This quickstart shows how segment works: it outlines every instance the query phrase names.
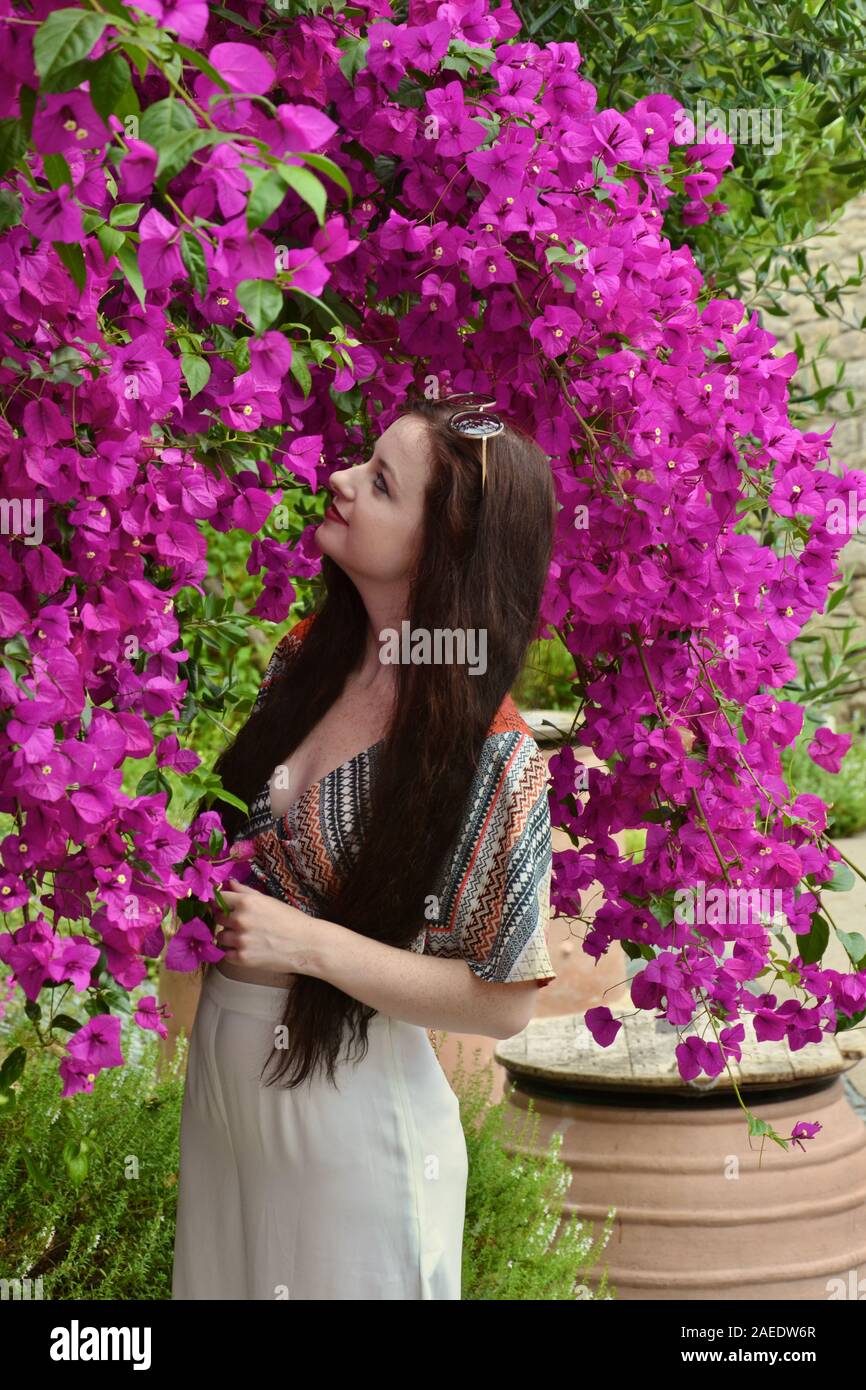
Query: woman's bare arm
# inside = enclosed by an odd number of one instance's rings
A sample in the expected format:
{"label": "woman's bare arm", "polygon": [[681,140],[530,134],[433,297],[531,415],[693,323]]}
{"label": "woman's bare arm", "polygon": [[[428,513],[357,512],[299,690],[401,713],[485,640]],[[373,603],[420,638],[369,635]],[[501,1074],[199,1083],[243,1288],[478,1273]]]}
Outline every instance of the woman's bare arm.
{"label": "woman's bare arm", "polygon": [[440,959],[372,940],[330,921],[316,919],[322,930],[316,934],[317,947],[306,963],[304,972],[326,980],[348,995],[395,1018],[435,1030],[467,1033],[506,1039],[523,1030],[534,1014],[539,990],[535,980],[495,984],[478,979],[464,959]]}

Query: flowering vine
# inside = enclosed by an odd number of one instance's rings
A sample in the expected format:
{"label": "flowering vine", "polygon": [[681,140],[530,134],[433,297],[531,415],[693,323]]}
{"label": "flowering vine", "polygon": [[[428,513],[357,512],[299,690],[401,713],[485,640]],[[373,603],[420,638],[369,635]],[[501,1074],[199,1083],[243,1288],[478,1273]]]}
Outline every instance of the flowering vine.
{"label": "flowering vine", "polygon": [[[0,944],[37,1027],[71,1032],[60,1063],[64,1096],[91,1089],[99,1070],[120,1064],[118,1002],[146,977],[148,958],[182,970],[219,955],[200,913],[232,871],[216,809],[179,831],[168,821],[169,769],[216,799],[220,785],[178,737],[198,709],[197,665],[209,623],[205,527],[250,534],[249,574],[263,577],[251,618],[284,621],[299,581],[317,573],[310,511],[289,513],[285,538],[268,535],[286,492],[301,485],[315,498],[338,458],[362,451],[415,385],[431,394],[486,389],[550,454],[561,509],[542,622],[574,655],[580,739],[607,766],[585,769],[570,745],[552,758],[551,814],[576,847],[554,854],[553,907],[579,919],[582,890],[597,882],[605,899],[588,926],[583,949],[598,958],[617,940],[636,963],[631,1000],[678,1025],[681,1077],[715,1076],[739,1056],[749,1015],[756,1039],[783,1038],[796,1050],[865,1016],[866,964],[848,938],[849,972],[820,968],[832,921],[825,895],[848,886],[848,868],[826,837],[826,806],[784,784],[779,753],[799,734],[803,710],[775,694],[795,672],[787,647],[827,599],[866,477],[830,467],[829,436],[799,432],[788,420],[788,384],[797,364],[736,300],[710,294],[690,251],[665,237],[665,215],[673,202],[686,226],[725,212],[715,193],[733,154],[721,131],[684,141],[680,104],[656,94],[623,111],[601,108],[575,44],[525,41],[508,0],[411,0],[400,18],[387,0],[358,0],[349,8],[193,0],[95,0],[76,6],[0,1],[0,46],[9,81],[0,100],[0,447],[4,458],[0,684],[4,910],[24,919]],[[821,728],[808,750],[822,768],[837,770],[851,740]],[[46,994],[59,985],[82,996],[88,1023],[53,1012]],[[603,1007],[585,1016],[599,1044],[610,1044],[621,1024]],[[798,1144],[816,1128],[802,1121],[787,1141],[748,1111],[751,1132]],[[621,855],[614,833],[645,826],[642,855]],[[122,792],[123,769],[156,755],[132,797]],[[151,995],[135,1014],[140,1027],[163,1027]],[[165,945],[165,906],[176,906],[180,927]],[[779,1003],[771,985],[782,978],[801,996]],[[751,893],[776,894],[771,919]]]}

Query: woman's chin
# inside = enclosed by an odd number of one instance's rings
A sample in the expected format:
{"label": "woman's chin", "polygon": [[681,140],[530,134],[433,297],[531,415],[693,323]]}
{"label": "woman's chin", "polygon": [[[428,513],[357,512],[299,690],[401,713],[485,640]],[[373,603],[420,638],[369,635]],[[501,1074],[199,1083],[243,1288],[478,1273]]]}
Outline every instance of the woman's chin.
{"label": "woman's chin", "polygon": [[330,535],[336,528],[334,523],[324,519],[315,529],[313,537],[314,543],[322,554],[329,554],[331,549]]}
{"label": "woman's chin", "polygon": [[338,523],[324,520],[314,531],[313,542],[321,555],[333,560],[345,569],[345,553],[338,534],[346,529]]}

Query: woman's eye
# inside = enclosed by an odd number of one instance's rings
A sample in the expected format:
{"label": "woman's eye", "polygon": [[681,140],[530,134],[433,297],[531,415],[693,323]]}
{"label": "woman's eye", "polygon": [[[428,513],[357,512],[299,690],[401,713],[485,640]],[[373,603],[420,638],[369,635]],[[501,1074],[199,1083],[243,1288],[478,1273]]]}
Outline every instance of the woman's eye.
{"label": "woman's eye", "polygon": [[[381,472],[376,475],[375,485],[377,486],[380,481],[384,482],[384,474]],[[383,491],[385,495],[389,495],[388,489],[386,484],[381,488],[377,490]]]}

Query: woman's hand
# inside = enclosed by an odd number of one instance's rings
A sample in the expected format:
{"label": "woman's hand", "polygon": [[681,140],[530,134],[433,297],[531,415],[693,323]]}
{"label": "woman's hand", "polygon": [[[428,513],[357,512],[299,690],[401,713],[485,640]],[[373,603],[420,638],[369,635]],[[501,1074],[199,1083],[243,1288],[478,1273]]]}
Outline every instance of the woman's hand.
{"label": "woman's hand", "polygon": [[229,908],[229,912],[215,911],[217,930],[215,944],[225,952],[225,958],[239,966],[279,973],[314,974],[316,949],[323,944],[317,935],[327,924],[294,907],[233,879],[227,879],[229,887],[221,889],[222,896]]}

